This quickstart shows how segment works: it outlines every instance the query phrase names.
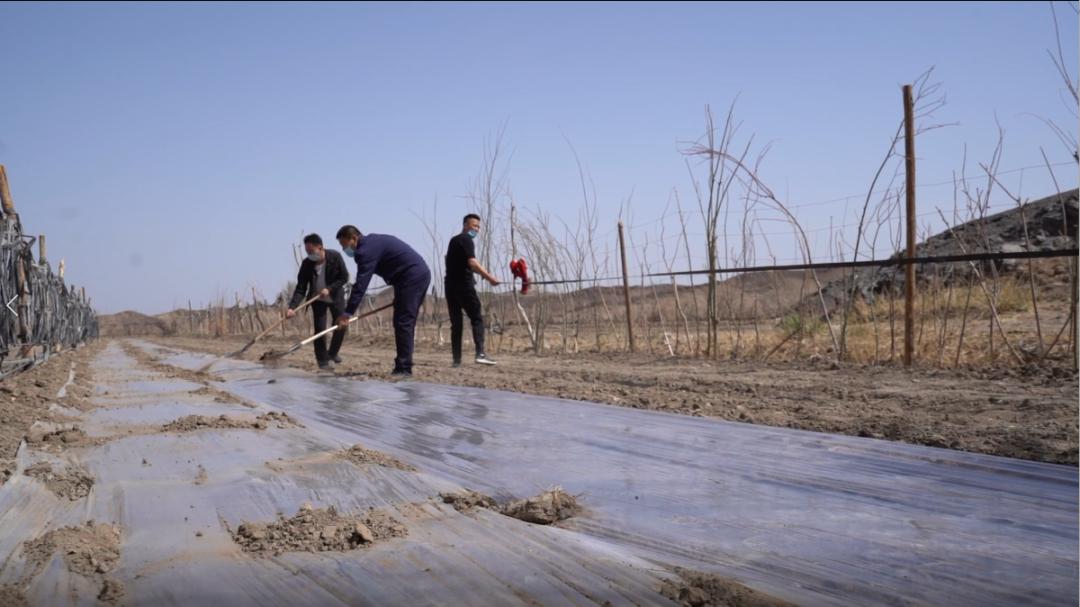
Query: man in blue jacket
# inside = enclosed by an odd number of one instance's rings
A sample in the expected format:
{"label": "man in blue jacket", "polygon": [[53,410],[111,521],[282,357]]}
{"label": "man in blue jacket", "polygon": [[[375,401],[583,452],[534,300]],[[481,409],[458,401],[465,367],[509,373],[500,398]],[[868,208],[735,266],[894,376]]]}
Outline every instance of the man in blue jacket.
{"label": "man in blue jacket", "polygon": [[356,281],[343,315],[339,316],[338,323],[343,329],[360,306],[373,275],[377,275],[394,288],[393,319],[395,334],[396,354],[393,375],[407,377],[412,375],[415,327],[431,278],[430,271],[421,256],[407,244],[394,236],[378,234],[362,234],[354,225],[345,225],[338,230],[336,237],[345,255],[354,259],[357,264]]}

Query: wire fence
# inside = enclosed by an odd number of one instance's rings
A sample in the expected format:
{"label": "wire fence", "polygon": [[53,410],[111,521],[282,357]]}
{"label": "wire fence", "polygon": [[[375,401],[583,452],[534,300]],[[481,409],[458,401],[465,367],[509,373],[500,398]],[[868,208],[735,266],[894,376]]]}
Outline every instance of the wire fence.
{"label": "wire fence", "polygon": [[[896,360],[902,349],[902,267],[914,263],[919,269],[917,358],[920,364],[945,367],[1041,362],[1049,358],[1065,365],[1075,352],[1075,304],[1060,295],[1076,289],[1068,283],[1079,254],[1073,239],[1070,248],[1028,251],[984,252],[859,261],[750,266],[650,273],[630,277],[628,304],[624,306],[622,275],[532,282],[528,295],[512,296],[521,283],[505,283],[483,295],[491,352],[622,352],[630,345],[626,329],[628,317],[639,351],[669,355],[794,360],[835,355],[829,333],[850,322],[850,329],[840,337],[852,361],[885,362]],[[251,335],[283,317],[284,300],[269,304],[217,306],[178,312],[156,329],[163,335]],[[418,327],[418,341],[437,348],[448,347],[449,325],[444,299],[435,291],[426,299]],[[676,279],[707,278],[709,274],[738,275],[744,280],[720,284],[716,302],[723,343],[708,352],[706,282],[680,283]],[[378,315],[362,320],[350,339],[393,339],[392,322]],[[1056,288],[1046,267],[1036,270],[1039,287],[1029,286],[1023,263],[1066,261]],[[280,337],[296,340],[311,334],[310,310],[304,310],[298,319],[280,328]],[[384,287],[370,291],[363,309],[373,309],[392,300],[393,291]],[[848,271],[831,277],[820,290],[810,281],[811,271]],[[834,317],[822,321],[823,304]]]}
{"label": "wire fence", "polygon": [[[924,241],[910,260],[899,254],[877,259],[806,256],[799,262],[741,254],[740,263],[710,268],[688,249],[676,259],[640,258],[624,277],[617,265],[590,263],[590,251],[559,243],[542,231],[517,249],[530,263],[531,289],[524,295],[509,277],[505,262],[512,257],[512,249],[497,249],[488,268],[503,280],[500,286],[479,285],[491,353],[627,352],[635,343],[638,351],[663,355],[756,360],[800,360],[816,356],[869,363],[894,361],[904,346],[904,265],[917,265],[916,358],[919,364],[946,367],[1008,364],[1021,366],[1044,362],[1076,366],[1075,291],[1077,194],[1075,190],[1024,205],[1023,209],[962,223]],[[158,334],[207,336],[250,335],[279,320],[285,312],[285,299],[262,304],[253,292],[250,304],[222,301],[202,309],[178,310],[156,320]],[[448,348],[450,325],[438,263],[431,263],[435,276],[418,324],[417,341],[439,350]],[[350,339],[392,339],[393,325],[385,314],[359,321]],[[293,340],[312,334],[311,313],[306,309],[299,319],[275,329],[274,335]],[[380,284],[369,289],[364,309],[373,309],[393,299],[392,290]],[[709,295],[710,279],[715,278],[715,294]]]}

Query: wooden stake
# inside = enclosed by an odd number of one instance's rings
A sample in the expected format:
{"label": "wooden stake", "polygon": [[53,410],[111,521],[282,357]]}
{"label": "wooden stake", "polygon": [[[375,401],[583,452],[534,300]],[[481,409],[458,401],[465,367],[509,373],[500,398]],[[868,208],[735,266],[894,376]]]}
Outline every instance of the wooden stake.
{"label": "wooden stake", "polygon": [[15,260],[17,267],[17,287],[18,301],[17,305],[18,313],[18,335],[21,341],[26,342],[29,338],[28,330],[26,322],[28,303],[28,297],[27,278],[25,270],[24,260],[21,255],[17,255]]}
{"label": "wooden stake", "polygon": [[[903,86],[905,137],[906,197],[906,255],[908,259],[914,259],[916,252],[916,244],[915,151],[914,104],[911,85]],[[905,264],[905,324],[904,365],[909,368],[913,363],[914,346],[914,307],[916,274],[914,264]]]}
{"label": "wooden stake", "polygon": [[1071,298],[1070,313],[1072,326],[1071,328],[1073,367],[1074,371],[1080,368],[1080,340],[1078,340],[1079,333],[1077,323],[1078,295],[1078,271],[1076,257],[1071,261],[1071,276],[1070,283]]}
{"label": "wooden stake", "polygon": [[628,267],[627,262],[623,222],[619,220],[618,225],[619,246],[620,250],[622,267],[624,300],[625,306],[629,350],[631,353],[635,352],[635,347],[631,309],[631,302],[629,288]]}
{"label": "wooden stake", "polygon": [[10,192],[9,185],[4,165],[0,165],[0,209],[2,209],[4,215],[15,215],[15,206]]}

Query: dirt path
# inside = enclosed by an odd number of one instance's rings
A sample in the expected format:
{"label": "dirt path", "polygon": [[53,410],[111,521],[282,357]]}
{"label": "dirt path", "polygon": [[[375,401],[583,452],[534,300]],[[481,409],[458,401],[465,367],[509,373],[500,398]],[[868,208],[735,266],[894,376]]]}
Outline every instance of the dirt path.
{"label": "dirt path", "polygon": [[[885,367],[832,368],[827,364],[816,366],[767,365],[605,354],[535,357],[527,355],[504,355],[495,368],[468,363],[460,369],[451,369],[448,352],[418,352],[415,378],[420,381],[498,389],[775,426],[870,437],[1054,463],[1077,464],[1078,376],[1050,368],[1026,375],[1020,370],[960,371],[923,370],[911,372]],[[336,374],[360,378],[388,379],[393,356],[391,348],[346,342]],[[221,354],[237,350],[245,339],[156,338],[160,344]],[[307,348],[287,357],[281,364],[316,371],[313,355]],[[281,349],[291,343],[275,338],[251,348],[244,357],[253,361],[269,348]]]}

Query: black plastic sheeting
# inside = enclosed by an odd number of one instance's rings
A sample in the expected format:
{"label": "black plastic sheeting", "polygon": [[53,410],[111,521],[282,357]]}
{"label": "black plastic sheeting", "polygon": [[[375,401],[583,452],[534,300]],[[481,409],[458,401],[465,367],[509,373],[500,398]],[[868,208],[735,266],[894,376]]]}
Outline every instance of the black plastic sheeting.
{"label": "black plastic sheeting", "polygon": [[[409,382],[391,384],[268,368],[249,362],[218,359],[210,369],[225,389],[265,409],[283,410],[307,425],[302,429],[132,436],[79,452],[80,461],[98,480],[86,504],[60,503],[37,484],[15,476],[0,493],[0,583],[13,583],[22,574],[18,544],[46,529],[87,520],[116,521],[124,528],[119,578],[132,604],[323,605],[669,604],[656,590],[676,564],[717,573],[802,605],[1063,605],[1078,601],[1078,469],[867,439],[750,425],[512,393]],[[348,553],[292,553],[260,560],[239,552],[223,529],[294,513],[304,502],[353,511],[376,506],[406,522],[410,536]],[[129,423],[161,423],[189,413],[253,412],[244,406],[191,397],[192,384],[132,370],[133,362],[112,345],[98,362],[102,395],[83,427],[104,436]],[[559,529],[530,525],[488,511],[466,516],[430,499],[440,492],[468,487],[501,498],[530,496],[556,484],[577,495],[587,511]],[[389,453],[417,467],[418,472],[359,467],[318,456],[354,443]],[[54,605],[84,584],[55,563],[28,591],[31,602]],[[168,362],[194,370],[212,359],[200,355],[178,354],[143,344]],[[204,466],[207,481],[194,485],[197,466]],[[33,454],[21,450],[20,466],[32,464]]]}
{"label": "black plastic sheeting", "polygon": [[[0,363],[7,357],[19,358],[11,350],[22,345],[43,346],[40,358],[46,358],[55,346],[72,347],[98,335],[98,325],[96,316],[88,303],[82,300],[73,288],[69,288],[60,277],[54,274],[48,263],[34,260],[31,249],[32,240],[24,236],[17,215],[0,216]],[[23,306],[18,306],[18,267],[21,263],[26,279],[27,297]],[[21,314],[26,333],[20,335],[19,319],[15,314]],[[36,360],[18,361],[19,366],[28,366]],[[6,369],[0,364],[0,374],[12,371],[10,364]],[[6,305],[10,302],[15,312],[10,311]]]}

